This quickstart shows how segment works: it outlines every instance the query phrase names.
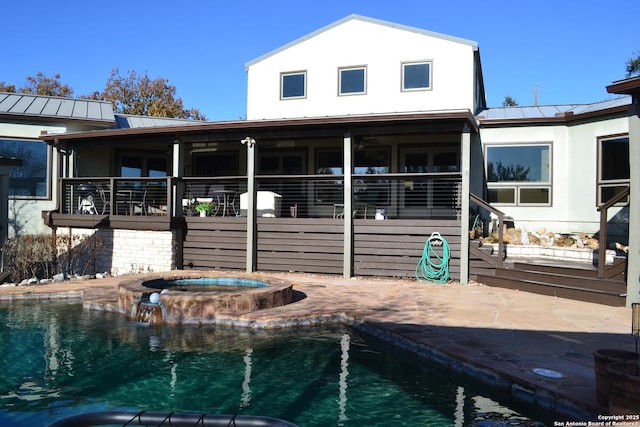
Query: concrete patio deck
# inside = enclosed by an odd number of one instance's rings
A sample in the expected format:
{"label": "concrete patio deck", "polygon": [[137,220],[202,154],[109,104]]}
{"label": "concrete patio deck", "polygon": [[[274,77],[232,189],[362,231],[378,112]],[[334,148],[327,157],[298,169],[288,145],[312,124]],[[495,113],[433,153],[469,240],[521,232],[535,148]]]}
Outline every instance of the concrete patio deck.
{"label": "concrete patio deck", "polygon": [[[574,420],[598,422],[609,410],[596,402],[593,352],[599,349],[611,348],[635,351],[635,340],[631,333],[631,308],[607,306],[484,286],[480,284],[463,285],[452,283],[444,285],[385,279],[346,279],[342,277],[264,272],[264,276],[272,276],[289,280],[294,284],[295,302],[283,307],[261,310],[231,318],[220,318],[221,322],[254,327],[273,328],[302,326],[335,322],[347,322],[420,355],[507,391],[519,398],[556,414],[559,423]],[[0,286],[0,302],[26,298],[82,298],[86,309],[116,310],[116,285],[129,277],[110,277],[102,279],[26,286]],[[562,378],[551,378],[533,373],[535,367],[562,373]]]}

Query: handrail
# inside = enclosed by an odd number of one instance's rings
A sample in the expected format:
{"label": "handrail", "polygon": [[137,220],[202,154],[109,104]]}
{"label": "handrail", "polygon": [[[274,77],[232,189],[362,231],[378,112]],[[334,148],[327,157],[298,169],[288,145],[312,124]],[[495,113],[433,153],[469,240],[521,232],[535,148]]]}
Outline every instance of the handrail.
{"label": "handrail", "polygon": [[498,269],[503,267],[503,257],[504,241],[503,243],[504,234],[503,221],[505,214],[474,194],[470,192],[470,197],[471,201],[495,214],[498,218],[498,246],[497,265]]}
{"label": "handrail", "polygon": [[605,210],[613,206],[619,202],[630,194],[630,187],[626,187],[625,189],[604,203],[597,207],[597,210],[600,211]]}
{"label": "handrail", "polygon": [[598,274],[598,278],[605,278],[605,274],[606,266],[605,268],[607,244],[608,226],[607,221],[608,213],[608,209],[612,207],[626,197],[630,196],[630,185],[622,191],[601,205],[597,209],[600,213],[600,236],[598,250],[598,263],[597,268]]}
{"label": "handrail", "polygon": [[241,427],[298,427],[294,424],[280,419],[268,417],[245,415],[217,415],[188,413],[163,413],[112,411],[105,411],[82,414],[68,417],[51,423],[48,427],[89,427],[103,425],[133,425],[158,426],[165,425],[175,427],[191,427],[195,426],[222,427],[234,426]]}

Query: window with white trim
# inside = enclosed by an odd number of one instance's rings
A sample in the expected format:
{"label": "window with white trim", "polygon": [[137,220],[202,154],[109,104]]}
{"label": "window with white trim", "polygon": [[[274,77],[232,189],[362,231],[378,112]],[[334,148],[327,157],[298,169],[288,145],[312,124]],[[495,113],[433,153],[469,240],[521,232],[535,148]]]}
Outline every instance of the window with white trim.
{"label": "window with white trim", "polygon": [[421,62],[403,63],[402,66],[402,91],[410,91],[431,89],[431,71],[432,63],[428,61]]}
{"label": "window with white trim", "polygon": [[302,72],[282,73],[280,78],[281,82],[281,99],[297,99],[306,97],[306,72]]}
{"label": "window with white trim", "polygon": [[547,206],[551,204],[552,171],[551,164],[551,144],[519,144],[517,145],[488,145],[485,152],[488,194],[490,203],[504,205]]}
{"label": "window with white trim", "polygon": [[0,141],[0,157],[9,158],[15,158],[23,161],[23,165],[19,167],[11,167],[9,177],[9,196],[17,198],[46,198],[48,194],[49,159],[51,150],[49,146],[43,142],[38,140],[14,139],[5,139],[3,137]]}
{"label": "window with white trim", "polygon": [[351,67],[349,68],[343,68],[339,69],[339,95],[349,95],[366,94],[366,67]]}
{"label": "window with white trim", "polygon": [[[629,136],[620,136],[611,138],[603,138],[598,140],[598,160],[597,205],[604,203],[618,194],[629,186],[630,182],[629,147]],[[628,199],[621,202],[628,203]]]}

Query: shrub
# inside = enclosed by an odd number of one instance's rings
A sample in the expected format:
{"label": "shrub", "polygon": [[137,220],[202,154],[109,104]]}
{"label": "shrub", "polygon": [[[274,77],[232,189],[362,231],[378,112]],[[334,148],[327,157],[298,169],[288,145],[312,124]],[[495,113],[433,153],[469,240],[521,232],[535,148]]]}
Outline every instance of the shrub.
{"label": "shrub", "polygon": [[5,242],[4,249],[5,264],[13,282],[20,282],[25,279],[36,278],[40,279],[50,278],[61,271],[67,275],[96,273],[96,259],[103,246],[103,240],[96,234],[85,235],[71,234],[59,234],[54,242],[52,235],[26,235],[9,239]]}
{"label": "shrub", "polygon": [[56,273],[56,264],[55,259],[56,249],[51,236],[37,235],[27,235],[8,239],[4,245],[4,260],[10,275],[11,280],[15,282],[19,282],[25,279],[43,277],[50,277]]}

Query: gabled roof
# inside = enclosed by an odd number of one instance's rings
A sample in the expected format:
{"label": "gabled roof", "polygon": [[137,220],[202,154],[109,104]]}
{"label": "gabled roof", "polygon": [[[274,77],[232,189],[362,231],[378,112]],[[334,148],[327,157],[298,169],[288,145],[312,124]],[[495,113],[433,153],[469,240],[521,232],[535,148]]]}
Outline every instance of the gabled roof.
{"label": "gabled roof", "polygon": [[403,25],[373,18],[353,14],[308,34],[261,56],[245,64],[245,71],[254,64],[303,42],[345,23],[352,20],[357,20],[400,30],[412,32],[432,37],[463,44],[467,44],[477,50],[478,46],[477,42],[465,39],[434,32],[418,28]]}
{"label": "gabled roof", "polygon": [[567,121],[584,117],[588,117],[626,111],[631,102],[631,98],[627,96],[619,97],[619,98],[588,104],[547,105],[541,106],[520,106],[489,108],[484,110],[476,115],[482,124],[500,123],[537,122]]}
{"label": "gabled roof", "polygon": [[113,123],[115,119],[111,102],[94,100],[69,98],[28,94],[0,92],[0,117],[31,118],[62,120],[68,120],[99,123],[103,125],[107,123]]}

